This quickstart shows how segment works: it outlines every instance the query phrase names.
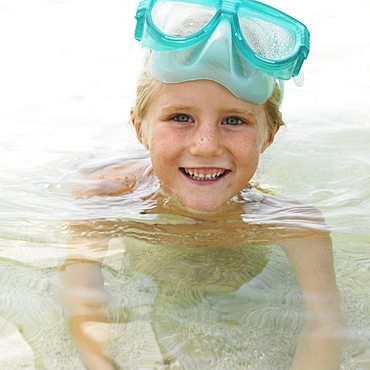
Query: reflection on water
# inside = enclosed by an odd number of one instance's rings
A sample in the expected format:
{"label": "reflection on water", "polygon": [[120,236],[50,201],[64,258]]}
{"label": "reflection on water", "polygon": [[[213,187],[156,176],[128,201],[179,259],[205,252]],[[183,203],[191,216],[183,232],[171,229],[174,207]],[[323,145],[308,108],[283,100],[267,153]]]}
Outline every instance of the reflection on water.
{"label": "reflection on water", "polygon": [[59,368],[60,358],[68,358],[73,352],[78,360],[78,354],[69,339],[69,334],[65,324],[63,309],[58,295],[62,287],[58,274],[59,267],[64,263],[65,255],[64,247],[65,239],[61,238],[61,234],[56,223],[48,223],[44,221],[20,220],[7,220],[1,219],[0,277],[1,293],[0,316],[0,367],[5,369],[34,368]]}
{"label": "reflection on water", "polygon": [[[63,281],[73,280],[67,285],[66,294],[72,296],[71,313],[79,317],[80,309],[75,301],[82,300],[81,307],[94,305],[101,301],[109,302],[109,314],[112,326],[110,336],[114,361],[122,368],[139,368],[165,365],[191,369],[201,366],[207,368],[223,367],[232,368],[260,367],[287,368],[291,362],[297,338],[303,323],[303,313],[300,289],[295,280],[295,275],[285,255],[279,247],[272,245],[246,245],[241,247],[215,248],[192,248],[181,245],[182,238],[173,238],[173,246],[167,241],[165,246],[155,242],[159,240],[155,233],[163,233],[158,227],[152,228],[155,232],[149,233],[147,228],[134,230],[131,220],[114,221],[94,221],[94,228],[99,230],[99,234],[105,233],[116,236],[110,243],[103,265],[104,288],[96,288],[100,283],[91,285],[91,281],[100,281],[100,269],[96,270],[91,261],[87,262],[78,257],[83,252],[73,249],[69,252],[70,260],[65,269]],[[106,320],[91,309],[81,309],[92,320],[106,324]],[[99,260],[99,244],[91,244],[92,253],[87,254]],[[89,333],[94,337],[103,330],[96,327]],[[81,279],[81,270],[85,271],[79,288],[72,282]],[[78,225],[77,228],[84,238],[89,233]],[[135,236],[118,236],[124,230]],[[89,282],[84,281],[84,275],[90,275]],[[105,297],[105,290],[111,298]]]}
{"label": "reflection on water", "polygon": [[117,297],[113,303],[113,337],[125,348],[136,350],[134,358],[115,352],[122,364],[131,364],[132,368],[139,367],[142,362],[149,361],[179,364],[184,368],[207,367],[243,368],[252,363],[255,369],[268,363],[283,368],[289,365],[295,340],[302,323],[302,309],[299,289],[295,284],[291,269],[283,254],[273,247],[246,247],[227,249],[171,249],[137,241],[122,240],[113,247],[129,246],[124,253],[113,253],[107,262],[110,267],[106,269],[107,289]]}
{"label": "reflection on water", "polygon": [[[142,157],[142,153],[125,121],[131,104],[134,75],[138,57],[127,57],[133,26],[134,2],[101,1],[3,0],[0,4],[0,25],[2,60],[0,94],[2,104],[0,110],[0,368],[81,369],[83,365],[67,326],[66,312],[61,300],[62,284],[59,276],[65,262],[68,233],[64,220],[84,220],[92,218],[147,220],[155,216],[139,214],[141,193],[129,201],[118,197],[87,202],[82,206],[73,200],[70,190],[82,177],[81,170],[119,161],[123,158]],[[154,246],[142,238],[118,237],[111,241],[102,269],[110,303],[112,353],[118,364],[130,368],[150,367],[155,363],[185,364],[188,368],[285,369],[290,362],[302,323],[301,296],[290,265],[282,251],[272,243],[256,246],[247,245],[213,251],[202,249],[177,249],[168,244]],[[296,2],[291,0],[268,2],[296,16],[309,26],[312,36],[312,51],[305,70],[307,84],[301,90],[287,83],[283,110],[288,126],[264,156],[258,181],[279,195],[292,197],[321,209],[332,231],[336,270],[343,303],[343,310],[349,325],[349,336],[343,347],[342,369],[366,369],[370,367],[369,219],[370,210],[369,151],[368,75],[366,71],[369,55],[367,32],[360,30],[369,23],[357,19],[367,17],[370,5],[362,0],[353,1],[351,9],[333,0],[314,8],[311,2],[297,9]],[[348,18],[348,11],[356,14]]]}
{"label": "reflection on water", "polygon": [[[158,349],[155,362],[159,364],[178,364],[189,369],[202,362],[207,367],[220,363],[233,367],[243,366],[250,361],[253,366],[257,366],[256,360],[248,359],[266,331],[274,343],[274,350],[259,349],[261,365],[289,367],[296,345],[297,333],[313,332],[310,336],[298,336],[304,352],[314,344],[312,340],[319,331],[324,347],[327,342],[326,328],[332,328],[331,334],[335,338],[341,337],[336,328],[337,320],[336,290],[332,283],[330,245],[315,214],[304,206],[266,196],[257,213],[252,213],[256,205],[257,189],[247,188],[220,212],[213,214],[195,215],[178,206],[177,201],[166,196],[153,183],[145,189],[152,189],[154,195],[141,201],[142,215],[150,217],[145,220],[136,218],[121,220],[102,219],[71,221],[66,263],[62,273],[62,280],[65,287],[64,298],[69,311],[71,332],[87,366],[92,366],[98,361],[108,366],[110,335],[109,324],[113,315],[113,322],[121,324],[124,337],[129,334],[128,328],[138,322],[145,324],[153,347]],[[114,275],[113,287],[119,286],[120,305],[110,313],[115,295],[110,292],[109,277],[102,275],[100,262]],[[199,335],[198,326],[206,329],[209,336],[218,336],[221,347],[210,346],[210,340]],[[306,315],[309,319],[303,324],[301,293],[296,283],[295,273],[306,296]],[[136,361],[154,361],[143,351],[136,352]],[[128,367],[127,351],[113,360],[121,362],[121,367]],[[230,324],[241,333],[235,341],[229,340],[232,330],[226,329]],[[294,268],[295,275],[284,254],[279,253],[275,243],[282,245]],[[324,355],[336,360],[336,344]],[[251,337],[252,331],[259,340],[247,343],[244,336]],[[289,339],[281,343],[280,330],[289,334]],[[300,225],[298,216],[307,211],[310,217],[300,217],[307,225]],[[120,199],[135,198],[135,193],[123,195]],[[242,355],[243,359],[229,355],[228,352]],[[127,289],[126,282],[130,288],[138,285],[137,290]],[[288,346],[289,350],[282,351],[283,344]],[[309,231],[308,224],[317,231]],[[100,333],[104,333],[105,340],[101,339]],[[302,236],[303,228],[307,232]]]}

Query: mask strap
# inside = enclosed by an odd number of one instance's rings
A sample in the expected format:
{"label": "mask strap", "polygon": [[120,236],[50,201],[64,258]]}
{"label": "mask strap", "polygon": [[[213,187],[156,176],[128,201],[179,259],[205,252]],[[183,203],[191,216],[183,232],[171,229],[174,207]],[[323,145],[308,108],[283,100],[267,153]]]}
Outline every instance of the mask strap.
{"label": "mask strap", "polygon": [[304,70],[300,70],[300,71],[298,75],[299,76],[293,77],[293,79],[298,87],[302,87],[303,86],[305,81],[305,77],[303,71]]}
{"label": "mask strap", "polygon": [[280,102],[278,103],[282,104],[282,101],[284,97],[285,88],[285,84],[283,80],[279,80],[280,94]]}

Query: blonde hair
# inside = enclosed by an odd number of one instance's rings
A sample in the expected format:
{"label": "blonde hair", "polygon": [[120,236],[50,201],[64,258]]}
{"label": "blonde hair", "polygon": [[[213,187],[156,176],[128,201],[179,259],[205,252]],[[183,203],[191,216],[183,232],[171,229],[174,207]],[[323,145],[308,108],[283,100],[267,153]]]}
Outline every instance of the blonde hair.
{"label": "blonde hair", "polygon": [[[133,109],[134,114],[142,121],[146,118],[153,93],[160,93],[160,87],[162,83],[153,78],[145,67],[139,76],[137,84],[135,106]],[[279,84],[275,82],[275,88],[271,96],[266,103],[263,104],[267,118],[268,130],[274,130],[278,124],[284,125],[281,112],[280,113],[281,97],[281,92]]]}
{"label": "blonde hair", "polygon": [[133,109],[138,118],[142,120],[146,118],[151,98],[155,90],[160,87],[161,83],[152,77],[149,73],[147,68],[144,68],[139,76],[136,89],[136,97],[135,106]]}
{"label": "blonde hair", "polygon": [[279,83],[275,82],[275,88],[272,95],[271,96],[263,105],[264,106],[267,119],[268,127],[270,130],[274,130],[278,124],[279,125],[281,126],[285,125],[284,120],[283,122],[282,114],[280,110],[281,102],[281,91]]}

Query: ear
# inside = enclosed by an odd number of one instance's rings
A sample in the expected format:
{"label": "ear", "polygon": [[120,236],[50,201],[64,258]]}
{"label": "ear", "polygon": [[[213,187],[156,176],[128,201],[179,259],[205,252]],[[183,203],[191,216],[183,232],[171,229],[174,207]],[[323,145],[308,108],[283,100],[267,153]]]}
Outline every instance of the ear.
{"label": "ear", "polygon": [[135,112],[134,106],[130,112],[131,119],[130,120],[132,123],[136,131],[137,137],[138,139],[147,150],[149,150],[149,146],[143,131],[143,121],[139,118]]}
{"label": "ear", "polygon": [[268,134],[267,132],[267,136],[265,141],[262,147],[261,152],[262,154],[273,142],[275,137],[281,126],[281,124],[279,123],[277,123],[275,128],[271,130],[269,130]]}

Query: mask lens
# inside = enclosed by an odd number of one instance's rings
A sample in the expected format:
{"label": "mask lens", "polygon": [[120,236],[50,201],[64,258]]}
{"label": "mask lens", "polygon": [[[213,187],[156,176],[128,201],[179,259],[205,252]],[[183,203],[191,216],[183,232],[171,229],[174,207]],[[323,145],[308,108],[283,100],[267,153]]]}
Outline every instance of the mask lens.
{"label": "mask lens", "polygon": [[293,55],[296,47],[296,40],[295,33],[286,28],[283,28],[276,24],[266,21],[254,16],[249,13],[241,11],[239,15],[240,28],[244,38],[253,51],[260,56],[267,59],[276,61],[285,59]]}
{"label": "mask lens", "polygon": [[198,32],[208,24],[214,16],[216,12],[216,7],[208,6],[185,2],[177,1],[157,1],[153,7],[151,15],[154,23],[162,32],[170,36],[179,37],[189,36]]}

